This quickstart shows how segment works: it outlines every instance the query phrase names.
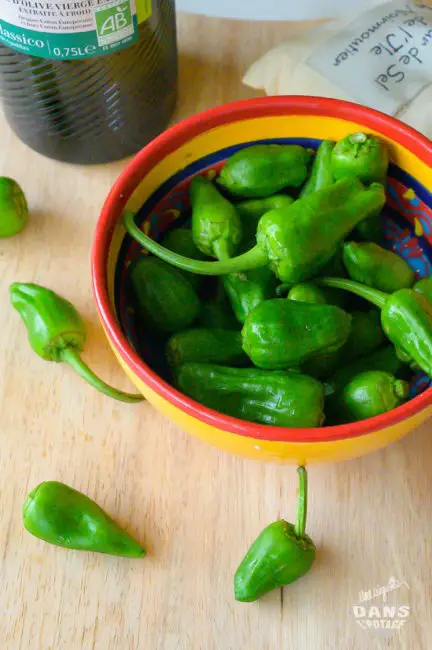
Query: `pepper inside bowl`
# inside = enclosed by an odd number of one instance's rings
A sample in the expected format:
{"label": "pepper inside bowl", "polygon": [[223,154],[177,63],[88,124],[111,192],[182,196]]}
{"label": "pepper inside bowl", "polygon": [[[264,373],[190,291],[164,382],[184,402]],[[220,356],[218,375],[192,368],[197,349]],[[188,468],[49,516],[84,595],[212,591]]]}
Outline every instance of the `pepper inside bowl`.
{"label": "pepper inside bowl", "polygon": [[345,425],[308,428],[289,428],[256,424],[240,420],[209,409],[176,390],[166,379],[161,352],[150,337],[142,336],[129,307],[128,284],[128,268],[142,252],[140,246],[125,233],[121,219],[125,209],[137,213],[136,223],[156,241],[170,229],[183,224],[188,219],[189,199],[188,189],[193,176],[219,171],[228,157],[246,146],[259,143],[296,144],[315,149],[323,139],[339,140],[348,134],[358,132],[372,133],[388,145],[391,161],[387,186],[387,205],[383,214],[385,238],[383,243],[407,260],[419,278],[429,275],[432,256],[432,196],[428,190],[432,185],[432,146],[428,140],[396,120],[366,108],[336,100],[308,97],[269,97],[223,106],[191,118],[167,131],[138,154],[119,178],[108,196],[98,223],[93,251],[93,277],[96,300],[104,329],[119,361],[134,383],[150,402],[185,430],[223,449],[254,458],[300,463],[346,459],[368,453],[400,438],[431,415],[432,390],[427,377],[420,375],[412,390],[417,395],[401,406],[376,417]]}

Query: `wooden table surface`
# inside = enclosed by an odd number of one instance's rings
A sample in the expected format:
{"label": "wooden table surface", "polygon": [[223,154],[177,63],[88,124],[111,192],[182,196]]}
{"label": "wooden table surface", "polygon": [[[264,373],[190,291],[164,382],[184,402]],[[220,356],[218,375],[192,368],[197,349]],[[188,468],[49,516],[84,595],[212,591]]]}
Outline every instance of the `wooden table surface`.
{"label": "wooden table surface", "polygon": [[[245,550],[264,525],[282,516],[291,520],[295,513],[296,473],[292,467],[266,465],[229,456],[190,437],[156,413],[149,404],[133,406],[119,404],[95,392],[66,368],[44,362],[30,350],[21,321],[9,305],[8,286],[13,281],[33,281],[49,286],[70,299],[84,315],[90,332],[85,358],[106,379],[125,389],[130,388],[110,351],[99,324],[91,290],[89,251],[99,210],[109,188],[126,162],[90,168],[59,164],[31,152],[14,137],[2,119],[1,126],[0,174],[14,176],[25,188],[33,214],[27,229],[20,236],[0,242],[0,518],[0,647],[4,650],[235,650],[346,650],[392,648],[428,649],[431,637],[432,557],[431,546],[432,441],[430,423],[378,454],[342,464],[311,467],[309,530],[319,548],[315,569],[299,583],[250,605],[234,603],[232,576]],[[180,98],[176,121],[209,106],[250,95],[240,79],[248,64],[298,27],[291,25],[241,23],[179,16]],[[92,497],[149,547],[148,557],[140,561],[69,551],[45,544],[23,531],[20,508],[28,491],[41,481],[62,480]],[[394,604],[410,606],[410,615],[401,631],[382,633],[361,629],[352,613],[360,591],[387,584],[391,576],[408,584],[392,594]],[[382,597],[371,602],[382,606]]]}

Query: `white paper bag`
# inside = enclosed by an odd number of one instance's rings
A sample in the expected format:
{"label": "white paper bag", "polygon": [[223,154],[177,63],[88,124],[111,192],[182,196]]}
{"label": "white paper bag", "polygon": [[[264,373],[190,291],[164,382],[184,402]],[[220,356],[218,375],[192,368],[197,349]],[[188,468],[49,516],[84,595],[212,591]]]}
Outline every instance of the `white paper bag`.
{"label": "white paper bag", "polygon": [[362,9],[335,21],[326,23],[277,46],[252,65],[244,77],[244,84],[257,89],[263,89],[268,95],[295,94],[316,95],[358,102],[397,117],[432,139],[432,9],[431,5],[413,4],[399,0],[380,2],[375,1],[362,4]]}

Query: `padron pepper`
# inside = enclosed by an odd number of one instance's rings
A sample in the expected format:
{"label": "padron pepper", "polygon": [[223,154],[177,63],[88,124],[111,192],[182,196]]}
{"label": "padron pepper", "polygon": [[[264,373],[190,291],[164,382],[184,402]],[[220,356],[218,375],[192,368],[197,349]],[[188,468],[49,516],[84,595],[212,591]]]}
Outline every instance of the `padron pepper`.
{"label": "padron pepper", "polygon": [[51,544],[70,549],[92,551],[112,555],[133,558],[142,558],[146,553],[145,549],[115,522],[90,498],[76,490],[62,483],[54,481],[48,481],[42,483],[29,493],[23,507],[23,520],[24,526],[29,533]]}
{"label": "padron pepper", "polygon": [[332,168],[332,153],[335,143],[331,141],[325,140],[319,146],[312,165],[312,169],[308,179],[300,192],[301,197],[306,196],[312,193],[330,186],[334,183]]}
{"label": "padron pepper", "polygon": [[374,417],[390,411],[402,404],[409,396],[409,384],[402,380],[397,379],[390,373],[379,370],[368,370],[352,377],[339,393],[334,395],[331,401],[331,410],[329,410],[333,416],[333,423],[350,423]]}
{"label": "padron pepper", "polygon": [[232,331],[225,329],[215,329],[195,328],[182,331],[173,335],[166,344],[165,352],[169,365],[174,368],[189,362],[197,362],[236,366],[249,366],[249,360],[242,348],[242,339],[240,331]]}
{"label": "padron pepper", "polygon": [[389,153],[386,144],[373,135],[368,134],[361,132],[357,132],[349,135],[337,142],[332,153],[332,169],[334,177],[337,181],[344,178],[355,178],[366,184],[377,182],[384,183],[387,175],[389,160]]}
{"label": "padron pepper", "polygon": [[312,282],[304,282],[292,286],[290,285],[280,285],[276,289],[276,294],[279,298],[287,293],[287,298],[290,300],[315,304],[327,304],[336,306],[342,309],[344,308],[344,292],[321,287],[319,287]]}
{"label": "padron pepper", "polygon": [[209,329],[222,329],[233,330],[240,327],[238,322],[234,315],[228,302],[224,303],[220,301],[213,301],[202,301],[200,305],[200,311],[197,321],[197,325],[203,328]]}
{"label": "padron pepper", "polygon": [[[205,255],[198,248],[193,241],[192,230],[188,228],[180,227],[168,230],[164,235],[161,242],[164,247],[176,253],[195,259],[201,260],[205,259]],[[186,271],[182,271],[187,279],[195,289],[198,289],[201,283],[201,278],[195,274]]]}
{"label": "padron pepper", "polygon": [[190,195],[192,211],[192,232],[193,240],[198,249],[208,256],[223,260],[233,255],[242,239],[242,227],[240,218],[235,207],[224,197],[220,193],[210,180],[201,176],[196,176],[190,183]]}
{"label": "padron pepper", "polygon": [[222,278],[211,278],[211,281],[216,280],[216,284],[207,288],[211,290],[207,294],[206,299],[201,301],[200,307],[200,311],[197,322],[197,326],[208,329],[217,329],[240,330],[240,325],[234,314],[223,286]]}
{"label": "padron pepper", "polygon": [[143,400],[142,395],[125,393],[110,386],[94,374],[80,356],[86,340],[86,331],[84,323],[80,315],[72,304],[52,291],[39,285],[27,283],[13,283],[10,288],[10,296],[12,305],[18,312],[26,325],[29,342],[33,350],[44,360],[67,363],[84,379],[96,389],[112,398],[125,402],[135,403]]}
{"label": "padron pepper", "polygon": [[[241,219],[243,231],[243,239],[248,240],[256,237],[256,233],[259,220],[266,212],[276,209],[286,208],[294,202],[293,198],[286,194],[273,194],[275,195],[260,199],[251,199],[239,202],[235,204],[236,209]],[[190,255],[188,257],[194,257]]]}
{"label": "padron pepper", "polygon": [[242,329],[243,347],[254,364],[260,368],[274,370],[299,366],[308,360],[323,354],[333,352],[342,347],[347,340],[351,329],[351,316],[339,308],[329,305],[310,304],[284,299],[273,299],[261,303],[249,314]]}
{"label": "padron pepper", "polygon": [[141,256],[138,260],[132,263],[128,270],[131,294],[135,310],[141,324],[157,331],[168,332],[175,332],[190,326],[198,316],[200,308],[200,303],[194,288],[181,272],[157,258]]}
{"label": "padron pepper", "polygon": [[302,427],[306,428],[322,426],[324,420],[324,387],[319,381],[294,371],[280,371],[270,372],[254,368],[234,368],[202,363],[185,363],[176,372],[176,386],[184,393],[207,407],[237,418],[251,422],[283,427]]}
{"label": "padron pepper", "polygon": [[301,367],[301,371],[314,377],[320,379],[329,377],[338,367],[353,362],[359,358],[368,355],[385,342],[385,336],[381,326],[379,312],[374,308],[366,312],[355,311],[351,313],[351,329],[345,344],[338,350],[332,353],[313,358],[307,361]]}
{"label": "padron pepper", "polygon": [[413,285],[415,278],[414,272],[406,261],[393,252],[385,249],[375,243],[369,242],[363,243],[349,242],[344,244],[343,253],[343,260],[350,277],[358,282],[385,292],[390,293]]}
{"label": "padron pepper", "polygon": [[218,184],[232,195],[245,198],[261,198],[270,196],[285,188],[290,187],[296,188],[301,186],[308,174],[308,165],[311,155],[307,149],[297,145],[258,144],[244,148],[231,156],[223,167],[217,180]]}
{"label": "padron pepper", "polygon": [[7,177],[0,177],[0,238],[12,237],[22,231],[26,224],[28,219],[28,208],[26,199],[23,191],[16,181]]}
{"label": "padron pepper", "polygon": [[283,520],[276,521],[265,528],[251,546],[236,572],[234,579],[234,592],[236,600],[242,602],[253,602],[272,590],[285,586],[297,580],[306,574],[311,568],[314,562],[316,554],[316,548],[311,538],[305,533],[307,514],[307,473],[304,467],[298,467],[299,485],[296,525],[294,525]]}
{"label": "padron pepper", "polygon": [[324,288],[320,288],[311,282],[309,283],[301,283],[293,286],[288,290],[287,299],[295,301],[321,305],[328,304]]}
{"label": "padron pepper", "polygon": [[315,277],[323,266],[335,255],[342,241],[355,225],[384,205],[385,199],[384,188],[377,183],[366,189],[356,179],[346,179],[334,184],[330,187],[313,193],[296,201],[285,209],[270,211],[259,220],[257,235],[257,245],[249,251],[237,257],[217,262],[210,262],[193,260],[168,251],[143,233],[135,224],[132,215],[125,215],[124,224],[127,232],[144,247],[166,261],[180,268],[205,275],[218,275],[252,269],[268,265],[282,282],[295,284]]}
{"label": "padron pepper", "polygon": [[432,275],[422,279],[416,282],[413,287],[413,290],[421,294],[432,304]]}
{"label": "padron pepper", "polygon": [[351,280],[335,278],[321,278],[316,282],[321,286],[343,289],[361,297],[376,305],[381,311],[381,321],[385,334],[395,346],[399,348],[427,374],[432,377],[432,305],[419,293],[411,289],[402,289],[390,294],[371,288]]}
{"label": "padron pepper", "polygon": [[367,371],[378,370],[385,372],[398,377],[405,369],[404,363],[398,358],[394,346],[389,344],[365,356],[360,358],[341,367],[325,381],[326,407],[331,414],[336,410],[332,405],[332,400],[334,395],[338,396],[341,392],[354,376]]}

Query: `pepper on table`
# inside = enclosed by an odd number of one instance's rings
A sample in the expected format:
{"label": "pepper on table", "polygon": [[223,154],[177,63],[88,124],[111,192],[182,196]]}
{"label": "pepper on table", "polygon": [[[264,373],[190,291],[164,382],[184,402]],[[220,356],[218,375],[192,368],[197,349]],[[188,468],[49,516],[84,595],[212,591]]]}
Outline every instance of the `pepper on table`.
{"label": "pepper on table", "polygon": [[90,369],[80,356],[86,340],[86,331],[84,323],[80,315],[71,303],[47,288],[32,283],[13,283],[10,288],[11,303],[21,316],[27,329],[29,342],[33,350],[43,359],[49,361],[67,363],[84,379],[95,388],[108,396],[120,401],[132,403],[143,401],[143,396],[139,394],[131,394],[120,391],[107,384],[96,375]]}
{"label": "pepper on table", "polygon": [[325,189],[318,191],[299,199],[286,208],[268,212],[259,220],[256,246],[240,256],[216,262],[199,261],[184,257],[167,250],[142,232],[135,224],[133,216],[128,214],[124,216],[124,225],[130,235],[155,255],[179,268],[206,275],[219,275],[262,267],[268,265],[282,282],[295,284],[315,277],[337,252],[341,243],[347,235],[357,224],[385,204],[384,187],[379,184],[373,184],[367,189],[356,179],[344,179]]}
{"label": "pepper on table", "polygon": [[0,177],[0,238],[5,238],[14,236],[23,230],[28,220],[28,207],[26,198],[23,191],[18,183],[13,179],[6,177]]}
{"label": "pepper on table", "polygon": [[285,586],[297,580],[303,576],[311,569],[316,557],[316,548],[311,538],[305,534],[307,514],[307,473],[305,467],[298,467],[299,485],[296,525],[281,520],[277,521],[267,526],[253,543],[236,571],[234,579],[234,591],[236,600],[242,602],[253,602],[272,590]]}
{"label": "pepper on table", "polygon": [[42,483],[29,493],[23,507],[23,523],[26,530],[36,537],[55,545],[70,549],[90,551],[131,558],[143,558],[146,554],[145,549],[115,522],[90,498],[76,490],[62,483],[54,481],[48,481]]}

